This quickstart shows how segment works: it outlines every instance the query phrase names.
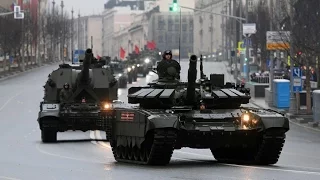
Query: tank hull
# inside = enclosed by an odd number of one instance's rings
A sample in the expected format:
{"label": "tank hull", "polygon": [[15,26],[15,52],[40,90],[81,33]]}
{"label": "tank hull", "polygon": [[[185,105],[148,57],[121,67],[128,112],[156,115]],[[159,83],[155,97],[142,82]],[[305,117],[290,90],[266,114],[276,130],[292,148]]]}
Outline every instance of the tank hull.
{"label": "tank hull", "polygon": [[[42,142],[57,142],[57,132],[63,132],[71,130],[76,131],[82,131],[84,132],[92,130],[92,131],[97,130],[106,131],[107,136],[111,134],[111,129],[112,119],[114,119],[114,111],[110,110],[102,110],[95,108],[90,109],[86,107],[91,106],[93,107],[97,105],[93,104],[89,104],[78,109],[77,110],[68,108],[64,108],[59,105],[61,104],[50,104],[51,106],[54,105],[59,108],[49,110],[41,108],[38,115],[38,119],[39,127],[42,132]],[[41,103],[41,106],[48,104]]]}
{"label": "tank hull", "polygon": [[[235,123],[240,117],[234,116],[229,119],[231,113],[217,114],[217,112],[209,114],[204,114],[192,110],[188,112],[179,113],[151,110],[142,110],[116,109],[117,118],[113,124],[112,138],[110,143],[112,147],[115,159],[118,161],[141,164],[160,165],[165,165],[169,163],[174,149],[180,149],[186,147],[200,149],[210,149],[215,159],[221,162],[249,164],[275,164],[280,156],[285,140],[285,134],[289,128],[289,124],[288,119],[279,114],[268,112],[256,112],[256,115],[260,117],[259,122],[256,126],[248,129],[241,128]],[[182,117],[181,114],[193,115],[193,119]],[[209,115],[212,118],[202,118]],[[230,113],[236,110],[229,110]]]}

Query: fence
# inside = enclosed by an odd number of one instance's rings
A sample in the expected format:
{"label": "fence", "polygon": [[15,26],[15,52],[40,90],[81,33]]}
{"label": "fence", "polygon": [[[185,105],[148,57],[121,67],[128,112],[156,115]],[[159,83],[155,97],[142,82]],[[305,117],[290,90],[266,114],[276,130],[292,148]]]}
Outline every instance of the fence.
{"label": "fence", "polygon": [[[13,71],[18,70],[19,70],[19,65],[17,59],[15,59],[11,64],[10,60],[2,58],[0,58],[0,73],[3,73],[4,71],[8,71],[9,69]],[[25,57],[25,67],[32,66],[32,65],[36,65],[36,62],[34,57]],[[9,65],[10,63],[10,67]],[[21,64],[20,65],[21,67]]]}
{"label": "fence", "polygon": [[[251,82],[261,83],[268,84],[269,82],[269,76],[255,76],[257,77],[252,77],[251,80]],[[274,79],[284,79],[283,76],[274,76]]]}

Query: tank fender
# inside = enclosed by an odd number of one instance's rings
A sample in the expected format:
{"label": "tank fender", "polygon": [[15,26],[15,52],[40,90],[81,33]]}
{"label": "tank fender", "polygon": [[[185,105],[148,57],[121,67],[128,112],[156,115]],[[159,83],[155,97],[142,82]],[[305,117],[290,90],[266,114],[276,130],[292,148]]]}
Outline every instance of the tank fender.
{"label": "tank fender", "polygon": [[38,115],[38,122],[41,118],[42,119],[45,117],[54,117],[59,118],[60,116],[60,104],[52,103],[54,104],[45,103],[41,102],[40,105],[40,111]]}
{"label": "tank fender", "polygon": [[173,128],[178,129],[179,122],[178,120],[178,116],[174,115],[161,116],[159,115],[152,115],[148,117],[147,132],[154,129],[165,128]]}
{"label": "tank fender", "polygon": [[59,118],[60,117],[59,112],[60,111],[54,111],[46,112],[40,111],[38,115],[38,120],[43,118],[46,117],[50,117],[48,116],[53,117]]}
{"label": "tank fender", "polygon": [[289,129],[289,121],[287,117],[281,116],[276,116],[272,115],[266,116],[268,115],[262,116],[260,114],[261,120],[262,122],[265,130],[273,128],[282,128],[286,130],[287,132]]}

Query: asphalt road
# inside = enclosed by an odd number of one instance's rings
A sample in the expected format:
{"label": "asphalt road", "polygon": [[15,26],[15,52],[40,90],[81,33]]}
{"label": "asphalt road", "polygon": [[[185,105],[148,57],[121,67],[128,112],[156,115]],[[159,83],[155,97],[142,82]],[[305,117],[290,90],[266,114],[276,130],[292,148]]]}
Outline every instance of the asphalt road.
{"label": "asphalt road", "polygon": [[[30,180],[57,179],[61,180],[114,179],[118,180],[127,179],[151,180],[156,179],[183,179],[194,180],[198,179],[223,180],[231,179],[240,180],[320,180],[320,133],[293,125],[287,135],[287,140],[279,162],[274,166],[247,166],[223,164],[216,163],[209,150],[197,150],[185,148],[175,151],[171,163],[166,167],[151,167],[140,165],[117,163],[114,159],[108,142],[94,141],[106,135],[102,132],[66,132],[58,134],[59,143],[53,144],[42,144],[40,140],[40,131],[36,120],[40,102],[43,95],[43,86],[48,74],[57,66],[51,66],[4,81],[0,82],[0,179],[26,179]],[[207,74],[212,73],[225,73],[226,69],[223,63],[205,63],[204,68]],[[150,74],[145,78],[139,78],[138,82],[132,85],[141,85],[156,78],[155,74]],[[186,79],[187,62],[182,62],[182,79]],[[126,101],[126,90],[119,90],[120,99]],[[226,75],[226,80],[232,80],[231,76]]]}

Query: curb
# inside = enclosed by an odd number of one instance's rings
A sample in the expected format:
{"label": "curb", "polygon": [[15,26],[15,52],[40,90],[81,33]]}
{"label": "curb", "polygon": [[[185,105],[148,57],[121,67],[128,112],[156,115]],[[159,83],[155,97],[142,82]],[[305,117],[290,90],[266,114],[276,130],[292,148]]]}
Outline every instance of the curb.
{"label": "curb", "polygon": [[[286,112],[285,117],[287,117],[290,123],[303,128],[311,130],[318,132],[320,132],[320,128],[319,127],[317,128],[310,127],[307,125],[301,124],[296,122],[288,117],[287,113]],[[256,103],[255,102],[254,100],[250,100],[250,104],[251,103],[256,106],[260,108],[266,109],[260,105]],[[271,107],[270,109],[272,109]]]}
{"label": "curb", "polygon": [[16,77],[20,75],[24,75],[23,74],[31,72],[39,69],[43,67],[49,66],[55,64],[62,63],[60,62],[50,62],[52,63],[47,63],[43,64],[40,66],[34,66],[25,70],[24,72],[18,71],[11,72],[2,76],[2,78],[0,75],[0,82]]}

